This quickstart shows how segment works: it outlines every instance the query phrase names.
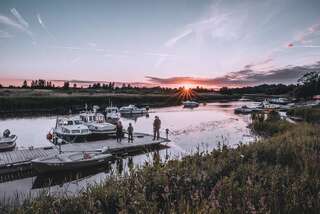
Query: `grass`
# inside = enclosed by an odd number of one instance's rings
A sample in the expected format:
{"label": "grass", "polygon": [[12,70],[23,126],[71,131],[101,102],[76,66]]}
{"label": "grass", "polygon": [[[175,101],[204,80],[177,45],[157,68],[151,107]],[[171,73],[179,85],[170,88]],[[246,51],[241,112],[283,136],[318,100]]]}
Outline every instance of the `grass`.
{"label": "grass", "polygon": [[270,111],[267,115],[263,113],[254,113],[252,116],[253,122],[252,120],[251,128],[255,134],[259,135],[263,137],[268,137],[272,136],[276,134],[285,132],[287,130],[291,129],[294,125],[290,123],[285,120],[281,120],[280,117],[279,113],[275,111]]}
{"label": "grass", "polygon": [[[152,164],[147,164],[141,168],[133,169],[130,174],[122,177],[112,177],[102,184],[90,187],[77,196],[64,196],[58,197],[47,195],[42,195],[35,199],[26,200],[23,204],[14,206],[13,204],[1,205],[0,212],[8,213],[317,213],[320,208],[320,170],[319,166],[320,156],[320,137],[319,126],[305,123],[301,123],[295,126],[284,126],[279,122],[278,127],[281,131],[269,133],[269,138],[247,145],[241,145],[234,149],[224,146],[211,152],[201,152],[185,157],[180,160],[168,160],[162,161],[158,159]],[[272,120],[265,123],[273,123],[273,126],[277,126]]]}
{"label": "grass", "polygon": [[296,117],[299,117],[303,119],[304,121],[314,123],[320,123],[320,107],[318,106],[316,107],[300,108],[296,108],[288,111],[288,115]]}

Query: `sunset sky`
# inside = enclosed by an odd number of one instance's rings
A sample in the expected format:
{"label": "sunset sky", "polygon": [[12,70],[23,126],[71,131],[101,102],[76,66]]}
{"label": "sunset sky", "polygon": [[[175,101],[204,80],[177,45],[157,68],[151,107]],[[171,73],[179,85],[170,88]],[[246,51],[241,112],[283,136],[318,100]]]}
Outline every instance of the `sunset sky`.
{"label": "sunset sky", "polygon": [[278,82],[289,83],[295,82],[299,76],[308,71],[320,69],[320,0],[314,0],[158,0],[89,0],[0,0],[0,79],[32,79],[41,78],[55,80],[114,81],[137,82],[146,82],[163,85],[180,84],[197,84],[207,86],[238,85],[247,85]]}

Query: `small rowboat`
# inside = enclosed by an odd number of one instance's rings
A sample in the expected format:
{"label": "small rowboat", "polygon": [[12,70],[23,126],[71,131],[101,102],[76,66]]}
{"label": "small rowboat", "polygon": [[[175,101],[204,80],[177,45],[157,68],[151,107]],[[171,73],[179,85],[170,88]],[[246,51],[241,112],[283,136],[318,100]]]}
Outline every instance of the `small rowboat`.
{"label": "small rowboat", "polygon": [[112,154],[104,154],[100,152],[74,152],[70,153],[65,153],[43,158],[39,158],[31,161],[32,166],[37,172],[42,173],[47,173],[61,171],[76,171],[85,168],[104,164],[109,162],[112,158]]}
{"label": "small rowboat", "polygon": [[17,136],[15,135],[9,135],[11,136],[6,136],[0,137],[0,152],[5,151],[9,151],[13,150],[16,146],[16,142],[15,141],[17,140]]}

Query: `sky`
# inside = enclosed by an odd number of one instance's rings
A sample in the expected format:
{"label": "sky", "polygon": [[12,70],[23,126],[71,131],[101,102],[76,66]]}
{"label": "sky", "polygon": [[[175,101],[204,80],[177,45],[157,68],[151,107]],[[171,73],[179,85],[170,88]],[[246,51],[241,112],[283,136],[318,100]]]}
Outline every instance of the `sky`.
{"label": "sky", "polygon": [[251,85],[266,83],[294,83],[303,73],[320,69],[320,0],[157,0],[67,0],[0,0],[0,79],[36,79],[93,81],[142,82],[164,85],[191,84],[208,86]]}

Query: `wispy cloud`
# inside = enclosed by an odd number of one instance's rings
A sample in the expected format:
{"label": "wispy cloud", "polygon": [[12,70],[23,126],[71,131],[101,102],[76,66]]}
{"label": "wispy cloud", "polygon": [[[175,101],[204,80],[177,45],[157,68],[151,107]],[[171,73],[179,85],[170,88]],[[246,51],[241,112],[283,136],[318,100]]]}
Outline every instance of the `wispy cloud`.
{"label": "wispy cloud", "polygon": [[316,42],[314,40],[314,38],[320,36],[316,34],[320,32],[320,23],[317,23],[309,27],[304,31],[302,32],[286,46],[289,48],[319,48],[320,46],[320,45],[316,45],[312,43]]}
{"label": "wispy cloud", "polygon": [[10,10],[12,14],[13,14],[20,24],[26,28],[29,28],[29,24],[20,14],[15,8],[13,8]]}
{"label": "wispy cloud", "polygon": [[17,20],[17,21],[14,20],[4,15],[1,15],[0,13],[0,24],[3,24],[8,26],[14,29],[25,33],[30,36],[30,37],[34,42],[34,39],[33,34],[29,28],[29,24],[28,23],[15,8],[12,8],[10,11]]}
{"label": "wispy cloud", "polygon": [[57,41],[56,37],[49,31],[47,27],[40,14],[38,14],[36,15],[38,22],[45,31],[49,36],[50,37],[54,40]]}
{"label": "wispy cloud", "polygon": [[248,64],[243,67],[246,69],[258,69],[258,70],[262,69],[266,66],[269,66],[271,62],[272,64],[273,60],[272,58],[268,58],[266,59],[265,60],[254,63]]}
{"label": "wispy cloud", "polygon": [[177,35],[165,42],[165,46],[167,47],[171,47],[175,45],[178,41],[191,34],[192,32],[193,34],[193,30],[191,29],[187,29],[185,30],[181,33]]}

